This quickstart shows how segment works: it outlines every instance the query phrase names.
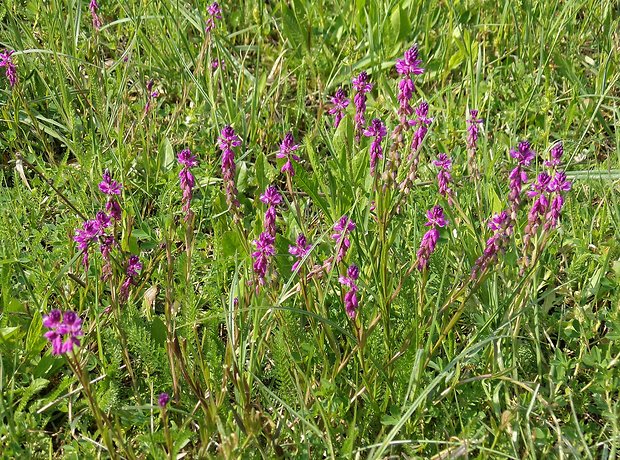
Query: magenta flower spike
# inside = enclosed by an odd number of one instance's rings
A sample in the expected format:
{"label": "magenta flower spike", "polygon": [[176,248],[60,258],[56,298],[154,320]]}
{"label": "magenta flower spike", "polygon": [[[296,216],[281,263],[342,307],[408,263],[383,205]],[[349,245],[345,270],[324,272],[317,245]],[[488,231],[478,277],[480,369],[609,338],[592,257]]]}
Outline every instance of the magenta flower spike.
{"label": "magenta flower spike", "polygon": [[6,50],[0,53],[0,67],[5,67],[5,73],[6,77],[9,82],[10,86],[13,87],[17,84],[17,72],[16,67],[13,61],[12,56],[15,52],[14,50]]}
{"label": "magenta flower spike", "polygon": [[354,98],[354,104],[356,108],[355,118],[354,116],[356,136],[358,140],[365,124],[366,101],[367,99],[366,94],[372,90],[373,86],[369,81],[369,75],[364,71],[352,80],[353,86],[356,91]]}
{"label": "magenta flower spike", "polygon": [[521,141],[518,145],[517,149],[511,149],[510,153],[511,157],[517,160],[518,164],[511,172],[509,176],[510,181],[509,186],[510,190],[508,198],[512,205],[513,219],[521,202],[521,195],[522,187],[528,180],[527,174],[524,169],[525,166],[529,166],[535,156],[535,152],[532,150],[528,141]]}
{"label": "magenta flower spike", "polygon": [[270,185],[260,197],[260,200],[269,206],[265,214],[264,225],[265,231],[271,235],[275,237],[276,231],[276,206],[282,203],[282,197],[275,186]]}
{"label": "magenta flower spike", "polygon": [[275,237],[266,231],[259,235],[258,239],[252,242],[256,247],[256,251],[251,254],[254,260],[253,269],[258,279],[259,285],[264,285],[268,269],[270,265],[270,258],[276,254],[274,243],[275,243]]}
{"label": "magenta flower spike", "polygon": [[423,271],[427,269],[430,258],[436,247],[440,234],[438,229],[447,226],[448,222],[444,215],[443,210],[444,209],[437,205],[426,212],[427,220],[424,226],[431,227],[423,236],[419,249],[417,252],[417,267],[419,271]]}
{"label": "magenta flower spike", "polygon": [[433,122],[433,118],[428,117],[429,107],[428,103],[423,101],[415,110],[416,115],[416,119],[409,122],[410,126],[418,126],[413,136],[411,147],[412,152],[419,150],[425,137],[426,137],[428,131],[428,127]]}
{"label": "magenta flower spike", "polygon": [[424,73],[424,69],[420,67],[422,61],[418,59],[418,47],[417,43],[404,53],[404,58],[396,60],[396,69],[399,74],[403,76],[398,86],[399,90],[398,98],[399,104],[399,108],[398,112],[401,117],[409,116],[413,113],[413,109],[410,104],[415,89],[415,85],[412,76]]}
{"label": "magenta flower spike", "polygon": [[437,176],[439,191],[441,195],[447,198],[449,204],[452,205],[453,201],[453,192],[449,185],[452,181],[452,177],[450,172],[452,165],[452,160],[444,153],[439,153],[437,160],[433,160],[433,165],[439,168],[439,171]]}
{"label": "magenta flower spike", "polygon": [[161,409],[165,408],[169,402],[170,398],[169,394],[164,392],[158,396],[158,404]]}
{"label": "magenta flower spike", "polygon": [[193,195],[193,189],[195,185],[195,177],[190,170],[198,165],[197,157],[191,153],[190,149],[184,149],[177,155],[177,159],[182,168],[179,173],[180,187],[182,191],[182,200],[183,204],[182,208],[185,213],[184,219],[188,221],[192,214],[190,207],[191,200]]}
{"label": "magenta flower spike", "polygon": [[469,150],[474,152],[477,148],[477,143],[479,132],[479,125],[483,123],[483,119],[478,118],[478,110],[470,110],[470,118],[466,119],[468,135],[467,140],[467,146]]}
{"label": "magenta flower spike", "polygon": [[341,284],[349,289],[344,295],[345,310],[348,316],[353,320],[356,316],[359,303],[357,296],[358,288],[356,282],[359,277],[359,269],[355,264],[351,264],[347,270],[347,275],[341,275],[339,278],[340,285]]}
{"label": "magenta flower spike", "polygon": [[131,286],[136,284],[136,279],[143,267],[143,266],[138,257],[139,256],[131,255],[127,261],[125,270],[126,276],[125,280],[121,286],[120,291],[120,297],[122,301],[127,301],[129,294],[129,290]]}
{"label": "magenta flower spike", "polygon": [[222,152],[221,167],[227,200],[229,207],[237,208],[239,207],[239,203],[237,199],[237,189],[235,183],[235,172],[236,168],[233,148],[241,145],[241,140],[234,130],[231,126],[225,126],[222,131],[220,136],[218,139],[218,145]]}
{"label": "magenta flower spike", "polygon": [[383,157],[383,151],[381,146],[381,142],[387,134],[386,127],[380,119],[374,118],[369,125],[363,132],[364,136],[374,138],[370,147],[370,169],[372,174],[374,174],[377,161],[377,159]]}
{"label": "magenta flower spike", "polygon": [[561,160],[563,155],[563,145],[561,142],[557,142],[550,150],[550,159],[545,161],[544,164],[549,169],[553,170],[561,164]]}
{"label": "magenta flower spike", "polygon": [[50,311],[50,314],[43,317],[43,325],[50,330],[43,335],[52,344],[52,355],[59,355],[72,352],[75,346],[80,346],[80,341],[79,337],[83,337],[82,324],[82,320],[75,312],[71,311],[62,312],[58,309]]}
{"label": "magenta flower spike", "polygon": [[343,117],[350,102],[344,89],[340,87],[336,92],[334,96],[331,97],[331,102],[332,106],[327,113],[334,115],[334,128],[338,127]]}
{"label": "magenta flower spike", "polygon": [[306,237],[302,233],[297,237],[295,245],[289,245],[289,253],[297,258],[297,261],[293,265],[291,269],[292,272],[296,272],[299,268],[303,259],[310,251],[311,245],[307,243]]}
{"label": "magenta flower spike", "polygon": [[214,2],[207,7],[208,16],[206,20],[205,32],[209,33],[209,32],[215,28],[215,20],[221,20],[222,18],[220,5],[216,2]]}
{"label": "magenta flower spike", "polygon": [[501,213],[493,215],[488,224],[488,228],[495,232],[487,241],[482,255],[475,262],[472,272],[472,278],[476,278],[479,274],[491,265],[497,262],[498,255],[506,250],[511,236],[513,233],[514,222],[509,211],[502,211]]}
{"label": "magenta flower spike", "polygon": [[344,214],[333,227],[334,233],[330,236],[337,244],[338,249],[336,259],[337,263],[341,262],[344,258],[351,244],[348,234],[356,228],[355,223]]}
{"label": "magenta flower spike", "polygon": [[92,17],[92,21],[93,27],[95,30],[99,30],[102,24],[100,17],[98,16],[98,12],[99,6],[96,0],[90,0],[89,7],[90,12]]}
{"label": "magenta flower spike", "polygon": [[102,176],[102,180],[98,185],[100,191],[108,196],[105,208],[113,220],[120,220],[122,216],[122,212],[117,197],[121,194],[122,186],[119,182],[113,180],[109,170],[105,169]]}
{"label": "magenta flower spike", "polygon": [[293,136],[291,132],[288,132],[285,136],[280,146],[279,152],[277,152],[276,157],[280,159],[286,158],[287,160],[281,169],[282,173],[290,174],[291,177],[295,175],[291,160],[298,162],[300,161],[300,157],[294,153],[300,146],[295,144]]}

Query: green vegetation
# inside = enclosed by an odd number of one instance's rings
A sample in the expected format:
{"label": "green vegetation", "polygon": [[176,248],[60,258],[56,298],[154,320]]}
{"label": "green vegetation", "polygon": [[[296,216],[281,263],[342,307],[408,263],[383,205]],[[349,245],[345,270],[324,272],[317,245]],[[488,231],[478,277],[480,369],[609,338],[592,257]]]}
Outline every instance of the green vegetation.
{"label": "green vegetation", "polygon": [[[222,15],[206,33],[209,3],[195,0],[99,0],[97,31],[86,1],[3,0],[0,4],[0,52],[11,49],[18,79],[13,87],[0,66],[0,458],[262,458],[618,458],[620,440],[620,5],[608,0],[524,0],[519,2],[403,0],[399,1],[251,0],[221,3]],[[390,181],[394,129],[399,126],[397,61],[416,42],[424,73],[416,76],[412,107],[427,101],[432,122],[420,147],[411,155],[410,143],[420,123],[405,131],[398,170]],[[562,167],[571,183],[557,228],[544,229],[548,213],[528,243],[528,215],[534,199],[526,196],[557,141],[563,142]],[[366,122],[379,117],[388,128],[375,175],[369,169],[372,138],[355,134],[352,79],[364,70],[370,75]],[[123,186],[117,198],[123,213],[90,243],[88,266],[73,236],[117,195],[104,195],[98,187],[105,169]],[[81,343],[70,352],[56,355],[45,335],[51,310],[75,311],[83,321]],[[274,247],[262,285],[254,269],[256,245],[270,213],[260,198],[271,184],[279,190]],[[243,143],[234,148],[238,209],[227,195],[217,140],[225,125],[231,125]],[[486,226],[491,216],[513,206],[514,216],[497,260],[471,274],[493,231]],[[537,155],[528,166],[520,207],[509,202],[509,175],[518,162],[508,153],[526,138]],[[198,158],[189,214],[184,211],[177,153],[187,148]],[[443,151],[452,159],[452,196],[438,193],[436,158]],[[289,130],[299,146],[293,174],[280,172],[286,160],[276,156]],[[425,232],[437,228],[440,236],[427,268],[418,270],[418,253]],[[331,95],[344,86],[351,101],[337,129],[329,112]],[[466,119],[471,109],[478,109],[481,122],[475,157],[469,158]],[[427,211],[441,205],[448,225],[425,226]],[[300,260],[288,252],[302,232],[311,248]],[[344,214],[357,224],[349,233],[332,229]],[[360,303],[352,319],[344,308],[353,292]],[[107,259],[99,251],[105,235],[115,238]],[[127,272],[131,254],[140,258],[141,268]],[[347,268],[358,265],[359,279]]]}

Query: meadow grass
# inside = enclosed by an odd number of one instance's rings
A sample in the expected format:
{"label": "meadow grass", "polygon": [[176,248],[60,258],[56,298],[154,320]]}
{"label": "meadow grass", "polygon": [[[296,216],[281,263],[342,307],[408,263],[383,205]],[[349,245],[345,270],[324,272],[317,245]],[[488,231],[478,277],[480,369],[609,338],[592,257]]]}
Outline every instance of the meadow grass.
{"label": "meadow grass", "polygon": [[[4,0],[0,5],[0,51],[11,50],[18,78],[13,87],[0,66],[0,450],[1,458],[453,458],[617,458],[620,445],[620,132],[620,8],[616,2],[592,0],[498,2],[484,1],[222,1],[221,19],[210,15],[208,2],[171,0],[100,0],[92,16],[87,0]],[[572,184],[556,226],[547,213],[529,239],[528,213],[535,199],[526,196],[559,140],[564,146],[561,169]],[[394,65],[415,42],[424,72],[414,77],[413,108],[426,100],[432,120],[419,147],[410,149],[422,116],[397,113],[400,76]],[[60,349],[45,338],[53,310],[76,312],[82,320],[79,346]],[[356,131],[353,80],[364,70],[369,76],[365,129],[375,117],[387,126],[383,142]],[[510,199],[509,175],[518,164],[509,152],[526,138],[537,155],[523,166],[528,176],[518,203]],[[117,199],[122,214],[79,249],[75,232]],[[452,159],[449,193],[439,193],[435,160],[442,151]],[[342,86],[351,102],[335,129],[331,98]],[[482,121],[473,157],[466,120],[474,108]],[[119,195],[103,194],[98,186],[106,169],[123,186]],[[499,239],[497,256],[481,267],[480,258],[494,233]],[[217,146],[225,126],[232,126],[242,145]],[[441,205],[447,223],[426,225],[426,212]],[[495,231],[486,226],[491,216],[507,209],[503,228]],[[298,149],[281,155],[281,143],[289,131]],[[379,144],[384,149],[373,174],[368,162]],[[234,170],[221,166],[223,149],[234,156]],[[293,153],[293,174],[281,170]],[[98,246],[113,237],[107,257]],[[406,130],[400,119],[419,120]],[[396,141],[399,126],[405,131],[401,146]]]}

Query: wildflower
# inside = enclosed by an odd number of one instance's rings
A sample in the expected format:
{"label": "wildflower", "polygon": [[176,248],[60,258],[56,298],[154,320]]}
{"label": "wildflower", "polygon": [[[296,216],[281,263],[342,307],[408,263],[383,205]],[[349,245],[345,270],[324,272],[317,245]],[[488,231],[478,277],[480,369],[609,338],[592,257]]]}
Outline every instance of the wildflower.
{"label": "wildflower", "polygon": [[73,239],[77,244],[78,249],[83,252],[83,257],[82,262],[85,267],[88,267],[88,248],[91,242],[97,240],[101,233],[101,223],[96,219],[84,221],[81,229],[76,229]]}
{"label": "wildflower", "polygon": [[530,143],[527,141],[521,141],[518,145],[518,149],[511,149],[510,155],[518,161],[518,165],[512,170],[509,176],[510,182],[509,186],[510,190],[508,198],[512,205],[513,218],[521,202],[521,191],[522,187],[527,181],[527,174],[523,168],[524,166],[528,166],[535,156],[535,152],[530,147]]}
{"label": "wildflower", "polygon": [[548,189],[552,194],[553,197],[546,217],[545,229],[548,229],[557,227],[562,208],[565,202],[564,193],[568,191],[572,188],[572,183],[568,181],[565,172],[557,172],[549,183]]}
{"label": "wildflower", "polygon": [[101,192],[108,196],[105,209],[109,213],[110,217],[116,220],[120,220],[122,216],[122,212],[116,196],[121,194],[122,185],[118,182],[113,180],[109,170],[105,169],[102,176],[102,180],[98,185]]}
{"label": "wildflower", "polygon": [[296,161],[300,161],[300,157],[292,152],[296,151],[300,147],[294,143],[294,139],[292,133],[288,132],[285,136],[280,146],[280,150],[276,155],[277,159],[286,158],[287,160],[281,169],[281,173],[290,173],[291,177],[295,174],[292,164],[291,159]]}
{"label": "wildflower", "polygon": [[101,26],[102,25],[101,20],[97,13],[99,8],[99,6],[96,0],[90,0],[89,9],[91,13],[93,26],[96,30],[99,30]]}
{"label": "wildflower", "polygon": [[331,99],[332,106],[327,113],[334,115],[334,128],[338,127],[341,121],[344,116],[346,109],[350,102],[344,89],[339,88]]}
{"label": "wildflower", "polygon": [[191,215],[190,203],[193,195],[193,189],[195,185],[195,179],[190,169],[197,166],[198,162],[196,156],[191,154],[190,149],[184,149],[177,155],[178,162],[183,166],[180,172],[179,172],[180,186],[183,192],[182,198],[183,204],[182,208],[185,213],[185,221],[189,220]]}
{"label": "wildflower", "polygon": [[386,127],[380,119],[375,118],[371,122],[368,128],[363,131],[364,136],[369,137],[374,137],[370,147],[370,167],[371,173],[374,173],[376,165],[377,159],[383,157],[381,143],[383,139],[387,134]]}
{"label": "wildflower", "polygon": [[81,327],[82,321],[80,317],[73,311],[67,311],[63,313],[60,310],[56,309],[50,312],[50,314],[43,317],[43,325],[50,330],[43,335],[48,339],[52,346],[52,355],[59,355],[71,352],[75,346],[80,346],[80,341],[79,337],[83,336],[83,332]]}
{"label": "wildflower", "polygon": [[276,231],[275,220],[276,222],[276,206],[282,202],[282,197],[275,186],[270,185],[260,197],[260,200],[269,206],[265,214],[264,225],[265,230],[271,235],[275,237]]}
{"label": "wildflower", "polygon": [[302,233],[297,237],[295,245],[289,245],[289,253],[294,256],[298,259],[293,265],[291,271],[296,272],[299,268],[303,259],[310,251],[311,245],[307,243],[306,237]]}
{"label": "wildflower", "polygon": [[453,192],[450,188],[449,185],[452,180],[450,172],[452,165],[452,161],[445,153],[441,153],[438,155],[438,159],[433,161],[433,165],[439,168],[439,171],[437,177],[439,189],[439,192],[442,196],[447,197],[449,204],[452,204],[452,198]]}
{"label": "wildflower", "polygon": [[356,228],[356,224],[345,215],[343,215],[339,220],[333,227],[334,233],[330,236],[334,240],[339,244],[337,253],[336,262],[341,262],[344,258],[351,244],[349,239],[348,234]]}
{"label": "wildflower", "polygon": [[423,101],[415,110],[416,115],[416,119],[409,122],[410,126],[417,126],[417,129],[414,134],[411,146],[411,151],[417,151],[421,146],[422,142],[426,136],[428,130],[428,126],[432,123],[433,119],[428,117],[429,106],[428,103]]}
{"label": "wildflower", "polygon": [[12,55],[16,52],[13,50],[6,50],[0,53],[0,67],[6,67],[5,74],[11,87],[15,86],[17,82],[17,74],[16,67],[12,59]]}
{"label": "wildflower", "polygon": [[548,198],[546,194],[551,178],[547,173],[544,172],[539,174],[536,181],[531,185],[531,189],[527,192],[527,196],[535,199],[528,214],[528,222],[524,231],[524,243],[526,248],[539,227],[543,217],[546,215],[549,204]]}
{"label": "wildflower", "polygon": [[211,66],[213,71],[217,70],[219,68],[224,69],[226,68],[226,64],[224,60],[222,59],[214,59],[213,61],[212,59]]}
{"label": "wildflower", "polygon": [[561,159],[563,155],[563,145],[561,142],[557,142],[550,150],[550,159],[545,161],[544,165],[552,170],[561,164]]}
{"label": "wildflower", "polygon": [[120,297],[123,301],[127,300],[130,286],[136,283],[136,279],[143,266],[138,257],[138,256],[133,255],[128,258],[125,271],[126,275],[125,280],[121,286],[120,293]]}
{"label": "wildflower", "polygon": [[441,206],[436,205],[426,213],[427,219],[425,226],[431,227],[423,236],[419,249],[417,252],[417,267],[419,271],[424,271],[428,266],[429,260],[436,247],[440,234],[438,229],[447,226],[448,222],[445,217]]}
{"label": "wildflower", "polygon": [[404,58],[396,60],[396,69],[399,74],[404,76],[398,84],[399,90],[398,98],[399,104],[399,114],[404,117],[412,114],[413,110],[409,103],[415,90],[415,85],[412,78],[412,75],[419,75],[423,73],[424,69],[420,67],[422,61],[418,59],[418,48],[416,44],[404,53]]}
{"label": "wildflower", "polygon": [[103,234],[100,239],[100,250],[104,263],[102,267],[102,271],[101,280],[106,282],[112,274],[112,268],[110,256],[111,251],[113,246],[117,245],[115,238],[111,235]]}
{"label": "wildflower", "polygon": [[241,140],[234,130],[231,126],[225,126],[222,131],[220,136],[218,139],[218,145],[222,152],[221,166],[223,179],[224,181],[228,206],[237,208],[239,207],[239,203],[237,199],[237,189],[235,183],[235,165],[233,147],[237,147],[241,145]]}
{"label": "wildflower", "polygon": [[221,9],[217,2],[213,2],[212,4],[207,7],[207,12],[209,16],[206,21],[205,32],[209,33],[209,32],[215,28],[215,19],[222,20]]}
{"label": "wildflower", "polygon": [[256,247],[256,251],[251,254],[254,259],[253,267],[254,271],[257,276],[260,285],[264,285],[266,274],[270,264],[270,259],[275,253],[275,237],[266,231],[265,231],[260,234],[258,239],[252,242]]}
{"label": "wildflower", "polygon": [[484,120],[478,118],[478,110],[470,110],[470,118],[466,119],[468,135],[467,140],[467,146],[470,151],[475,151],[477,147],[477,143],[479,130],[479,126]]}
{"label": "wildflower", "polygon": [[487,241],[482,255],[475,262],[472,272],[472,278],[476,278],[480,272],[496,262],[500,252],[505,252],[510,238],[513,232],[514,221],[508,211],[503,211],[493,216],[488,223],[488,228],[495,232]]}
{"label": "wildflower", "polygon": [[345,293],[344,298],[345,308],[346,312],[351,319],[355,318],[359,304],[357,296],[358,288],[356,282],[359,277],[359,268],[353,264],[348,267],[347,276],[341,275],[339,279],[340,284],[349,288],[349,290]]}
{"label": "wildflower", "polygon": [[170,399],[170,396],[167,394],[169,393],[162,392],[158,397],[158,404],[161,409],[162,407],[162,409],[166,407]]}
{"label": "wildflower", "polygon": [[365,124],[366,100],[366,94],[372,90],[373,86],[369,81],[369,75],[364,71],[352,80],[353,86],[356,91],[354,98],[354,102],[356,109],[356,111],[354,119],[357,139],[359,139],[359,136]]}
{"label": "wildflower", "polygon": [[145,106],[144,111],[145,114],[149,112],[151,105],[152,102],[158,97],[159,97],[159,93],[157,90],[153,91],[154,82],[153,80],[149,80],[146,84],[147,94],[147,102]]}

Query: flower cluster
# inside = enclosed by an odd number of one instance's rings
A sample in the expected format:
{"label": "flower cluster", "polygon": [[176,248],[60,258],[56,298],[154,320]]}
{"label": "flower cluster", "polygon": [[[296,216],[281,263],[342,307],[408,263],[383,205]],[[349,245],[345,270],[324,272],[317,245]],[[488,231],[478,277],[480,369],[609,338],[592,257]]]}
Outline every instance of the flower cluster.
{"label": "flower cluster", "polygon": [[343,260],[351,244],[348,234],[356,228],[356,224],[344,214],[333,226],[334,233],[330,236],[337,244],[337,251],[336,262],[339,263]]}
{"label": "flower cluster", "polygon": [[121,286],[120,293],[120,298],[122,301],[126,301],[129,294],[129,290],[132,285],[136,284],[136,279],[139,273],[143,268],[142,264],[137,256],[131,255],[127,261],[125,271],[126,276],[125,280]]}
{"label": "flower cluster", "polygon": [[161,409],[165,408],[169,402],[170,398],[169,394],[164,392],[158,396],[158,404]]}
{"label": "flower cluster", "polygon": [[479,126],[483,121],[483,119],[478,118],[478,110],[469,110],[470,118],[466,119],[468,136],[467,137],[467,148],[474,153],[477,148],[477,143],[479,131]]}
{"label": "flower cluster", "polygon": [[[106,237],[102,242],[101,250],[103,255],[105,248],[105,256],[109,255],[109,247],[107,241],[107,236],[105,232],[105,229],[110,226],[110,217],[103,212],[99,211],[97,214],[95,219],[88,220],[83,223],[82,228],[76,229],[73,239],[77,244],[78,249],[83,252],[83,257],[82,261],[84,266],[87,267],[89,262],[88,251],[90,244],[100,239],[100,237]],[[106,243],[104,247],[104,242]]]}
{"label": "flower cluster", "polygon": [[289,253],[297,258],[291,269],[292,272],[296,272],[299,268],[304,258],[310,251],[312,245],[308,244],[305,235],[299,234],[296,240],[295,245],[289,245]]}
{"label": "flower cluster", "polygon": [[192,214],[190,207],[190,203],[193,195],[193,189],[195,185],[195,179],[190,169],[199,165],[196,156],[192,154],[189,149],[183,149],[177,156],[178,162],[183,166],[179,173],[180,187],[183,193],[182,197],[183,205],[182,209],[185,213],[185,220],[188,221]]}
{"label": "flower cluster", "polygon": [[418,126],[414,133],[411,145],[411,150],[415,151],[419,150],[425,137],[427,136],[428,128],[434,119],[429,117],[428,118],[429,106],[427,102],[422,101],[416,109],[415,111],[416,119],[409,122],[410,126]]}
{"label": "flower cluster", "polygon": [[275,237],[276,231],[276,206],[282,203],[282,197],[275,186],[270,185],[260,197],[261,201],[268,206],[268,208],[265,214],[264,223],[264,228],[271,236]]}
{"label": "flower cluster", "polygon": [[417,252],[417,267],[419,271],[424,271],[427,267],[431,256],[435,249],[440,236],[439,229],[448,225],[448,222],[445,217],[441,206],[436,205],[426,213],[427,221],[424,226],[431,227],[424,235],[421,242],[419,250]]}
{"label": "flower cluster", "polygon": [[205,32],[209,33],[209,32],[215,28],[215,19],[221,20],[222,18],[220,5],[216,2],[214,2],[207,7],[208,16],[206,20]]}
{"label": "flower cluster", "polygon": [[353,264],[348,267],[347,276],[341,275],[339,279],[340,284],[349,288],[349,289],[344,295],[344,302],[347,315],[353,320],[356,316],[359,303],[357,297],[358,287],[356,282],[359,277],[359,268]]}
{"label": "flower cluster", "polygon": [[396,69],[399,74],[403,76],[398,86],[399,90],[398,98],[399,104],[398,114],[402,116],[408,116],[412,114],[413,110],[410,104],[411,99],[415,90],[415,85],[412,78],[412,75],[419,75],[424,73],[424,69],[419,66],[423,62],[418,59],[418,47],[417,43],[404,53],[404,58],[396,60]]}
{"label": "flower cluster", "polygon": [[449,185],[450,185],[452,178],[450,172],[452,165],[452,160],[444,153],[439,153],[437,160],[433,160],[433,165],[439,168],[439,171],[437,177],[439,189],[439,193],[443,196],[447,198],[449,204],[452,205],[453,199],[453,192]]}
{"label": "flower cluster", "polygon": [[12,59],[12,55],[16,52],[12,50],[6,50],[0,53],[0,67],[5,67],[5,75],[8,80],[11,87],[15,86],[17,82],[17,74],[16,67]]}
{"label": "flower cluster", "polygon": [[102,180],[98,185],[101,192],[108,196],[105,208],[113,220],[120,220],[122,216],[122,211],[117,198],[121,193],[122,185],[118,182],[113,180],[109,170],[105,169],[102,176]]}
{"label": "flower cluster", "polygon": [[275,186],[270,185],[260,197],[260,200],[268,206],[264,219],[264,231],[260,234],[258,239],[252,242],[256,247],[256,251],[251,254],[254,259],[253,268],[260,285],[264,285],[271,258],[275,253],[276,219],[276,206],[282,203],[282,197]]}
{"label": "flower cluster", "polygon": [[285,158],[287,159],[285,163],[281,168],[281,172],[284,173],[290,174],[291,177],[295,175],[291,159],[297,162],[300,162],[300,157],[293,152],[297,150],[300,146],[295,144],[293,136],[291,132],[288,132],[285,136],[280,146],[280,149],[276,156],[278,159]]}
{"label": "flower cluster", "polygon": [[354,119],[355,123],[356,137],[358,140],[365,124],[366,101],[367,99],[366,94],[372,90],[373,86],[369,81],[369,75],[364,71],[352,80],[353,87],[356,91],[354,98],[354,103],[356,110]]}
{"label": "flower cluster", "polygon": [[350,102],[344,89],[340,88],[336,92],[334,96],[331,97],[331,101],[332,107],[328,110],[329,114],[334,115],[334,128],[338,127],[341,121]]}
{"label": "flower cluster", "polygon": [[90,0],[89,7],[90,12],[92,17],[92,21],[93,27],[97,30],[99,30],[102,24],[100,17],[98,16],[98,12],[99,6],[96,0]]}
{"label": "flower cluster", "polygon": [[387,134],[386,128],[383,122],[379,119],[375,118],[371,122],[369,126],[363,131],[364,136],[374,138],[370,147],[370,168],[371,174],[374,174],[376,163],[378,158],[382,158],[382,150],[381,143],[383,139]]}
{"label": "flower cluster", "polygon": [[513,233],[514,222],[508,210],[500,213],[493,215],[488,224],[488,228],[495,232],[487,241],[482,255],[475,262],[472,272],[472,278],[476,277],[488,267],[496,262],[499,254],[505,251],[510,240],[510,237]]}
{"label": "flower cluster", "polygon": [[235,183],[235,172],[236,168],[234,156],[233,147],[237,147],[241,145],[241,140],[234,130],[231,126],[225,126],[222,131],[220,136],[218,139],[218,145],[222,152],[221,167],[228,205],[235,208],[239,208],[239,203],[237,199],[237,189]]}
{"label": "flower cluster", "polygon": [[144,108],[144,114],[148,113],[151,107],[152,102],[158,97],[159,97],[159,93],[157,90],[153,90],[154,82],[153,80],[149,80],[146,84],[147,94],[147,102]]}
{"label": "flower cluster", "polygon": [[71,352],[75,346],[80,346],[80,341],[79,337],[83,337],[82,324],[82,320],[74,311],[68,311],[64,312],[56,309],[43,317],[43,325],[50,330],[43,335],[48,339],[52,346],[52,355],[59,355]]}
{"label": "flower cluster", "polygon": [[521,141],[518,145],[517,149],[511,149],[510,153],[511,157],[517,160],[518,164],[511,172],[509,176],[510,182],[509,186],[510,190],[508,198],[512,205],[512,218],[514,219],[516,215],[516,211],[519,207],[521,202],[521,193],[522,187],[527,181],[527,173],[525,172],[524,167],[529,165],[535,156],[535,152],[532,150],[528,141]]}

